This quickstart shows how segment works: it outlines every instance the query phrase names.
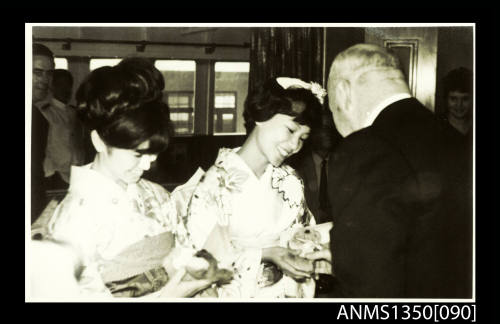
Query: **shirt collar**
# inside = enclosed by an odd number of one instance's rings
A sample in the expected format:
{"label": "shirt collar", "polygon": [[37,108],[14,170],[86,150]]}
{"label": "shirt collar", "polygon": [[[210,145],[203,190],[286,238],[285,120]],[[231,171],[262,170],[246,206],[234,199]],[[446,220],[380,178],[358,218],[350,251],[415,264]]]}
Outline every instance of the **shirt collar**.
{"label": "shirt collar", "polygon": [[52,98],[51,100],[51,104],[55,107],[60,109],[64,109],[66,108],[66,104],[62,102],[55,98]]}
{"label": "shirt collar", "polygon": [[370,113],[367,119],[366,118],[366,123],[365,127],[367,127],[371,126],[377,117],[380,113],[380,112],[393,103],[403,99],[410,98],[412,96],[408,93],[399,93],[391,96],[387,98],[378,104]]}
{"label": "shirt collar", "polygon": [[32,104],[36,107],[41,110],[42,108],[48,104],[50,104],[50,102],[52,98],[49,96],[38,102],[33,102]]}
{"label": "shirt collar", "polygon": [[318,154],[316,152],[312,151],[312,155],[313,159],[316,163],[317,164],[321,164],[323,160],[324,160],[328,161],[329,159],[330,154],[328,154],[326,158],[324,158]]}

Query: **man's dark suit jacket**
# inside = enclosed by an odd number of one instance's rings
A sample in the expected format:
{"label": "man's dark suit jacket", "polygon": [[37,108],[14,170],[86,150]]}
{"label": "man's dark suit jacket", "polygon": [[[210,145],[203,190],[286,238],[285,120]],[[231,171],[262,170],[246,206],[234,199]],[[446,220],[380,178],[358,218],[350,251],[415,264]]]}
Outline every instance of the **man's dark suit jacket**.
{"label": "man's dark suit jacket", "polygon": [[31,143],[31,224],[35,221],[43,210],[46,204],[45,185],[43,165],[47,140],[49,126],[48,122],[36,106],[33,103],[32,108]]}
{"label": "man's dark suit jacket", "polygon": [[316,223],[320,223],[321,213],[319,206],[319,184],[317,178],[316,171],[316,167],[314,166],[314,162],[311,149],[307,147],[300,152],[292,157],[289,162],[294,169],[304,182],[304,196],[306,200],[307,206],[314,216]]}
{"label": "man's dark suit jacket", "polygon": [[438,121],[433,114],[412,97],[393,103],[382,111],[371,126],[347,136],[339,145],[329,169],[329,191],[334,225],[331,231],[331,249],[333,257],[333,269],[338,282],[330,297],[364,298],[471,298],[472,282],[472,175],[457,132],[447,125]]}
{"label": "man's dark suit jacket", "polygon": [[322,210],[321,211],[319,200],[319,190],[320,184],[318,183],[316,169],[311,149],[307,147],[289,160],[289,164],[293,167],[304,182],[304,195],[308,207],[313,214],[317,224],[331,221],[330,216]]}

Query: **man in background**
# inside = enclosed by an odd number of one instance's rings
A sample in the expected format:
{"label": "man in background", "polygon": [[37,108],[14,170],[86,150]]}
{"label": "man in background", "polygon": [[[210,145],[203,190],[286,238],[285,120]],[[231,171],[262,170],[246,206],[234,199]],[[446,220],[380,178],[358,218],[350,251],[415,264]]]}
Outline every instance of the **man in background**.
{"label": "man in background", "polygon": [[69,105],[72,96],[73,82],[73,78],[71,74],[68,70],[60,69],[56,69],[53,74],[51,86],[52,97],[47,108],[42,110],[42,113],[49,122],[49,128],[46,152],[44,163],[44,172],[48,189],[67,189],[69,185],[70,169],[72,165],[82,165],[84,161],[84,156],[83,139],[84,133],[83,128],[76,115],[76,111],[74,106]]}
{"label": "man in background", "polygon": [[473,81],[472,72],[464,67],[460,67],[449,72],[443,80],[445,110],[444,115],[445,120],[459,132],[464,136],[464,141],[471,146],[472,144],[472,137],[473,113],[472,109],[473,105]]}
{"label": "man in background", "polygon": [[344,138],[338,146],[329,169],[328,193],[332,204],[331,215],[334,225],[331,231],[331,246],[332,266],[337,282],[329,297],[366,298],[472,298],[472,188],[459,135],[450,127],[436,119],[433,113],[412,97],[396,56],[383,47],[369,44],[357,44],[338,54],[331,66],[328,83],[329,103],[337,129]]}
{"label": "man in background", "polygon": [[34,43],[32,47],[32,97],[31,126],[31,222],[33,223],[40,214],[47,202],[45,188],[43,164],[45,157],[49,124],[41,111],[46,108],[50,85],[54,68],[54,57],[52,51],[42,44]]}

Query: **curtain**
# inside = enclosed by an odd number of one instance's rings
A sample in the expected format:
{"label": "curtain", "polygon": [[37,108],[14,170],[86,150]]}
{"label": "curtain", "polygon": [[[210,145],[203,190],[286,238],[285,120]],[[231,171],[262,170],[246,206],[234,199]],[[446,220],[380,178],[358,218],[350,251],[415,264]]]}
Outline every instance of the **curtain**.
{"label": "curtain", "polygon": [[249,91],[252,91],[259,83],[263,82],[269,78],[278,76],[299,78],[307,82],[313,81],[322,84],[323,80],[323,28],[319,27],[295,27],[289,28],[281,27],[261,28],[252,28],[251,36],[250,55]]}

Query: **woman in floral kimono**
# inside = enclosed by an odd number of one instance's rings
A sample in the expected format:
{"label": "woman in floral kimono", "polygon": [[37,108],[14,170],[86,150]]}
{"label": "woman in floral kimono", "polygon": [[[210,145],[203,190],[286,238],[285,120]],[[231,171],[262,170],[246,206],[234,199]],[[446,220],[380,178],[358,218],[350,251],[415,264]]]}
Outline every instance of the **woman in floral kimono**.
{"label": "woman in floral kimono", "polygon": [[321,104],[326,91],[317,84],[304,82],[298,79],[284,78],[274,78],[267,81],[246,99],[244,115],[248,136],[242,147],[233,149],[221,148],[214,164],[201,178],[192,196],[187,212],[187,224],[189,235],[197,248],[205,248],[217,258],[222,265],[234,271],[234,278],[231,283],[218,289],[218,297],[314,297],[314,282],[311,276],[313,269],[312,261],[299,257],[297,252],[288,248],[288,242],[296,229],[316,223],[305,203],[302,181],[291,167],[282,162],[300,150],[311,129],[320,123]]}
{"label": "woman in floral kimono", "polygon": [[181,281],[183,270],[182,266],[174,267],[172,257],[167,265],[162,264],[176,243],[181,246],[186,243],[186,231],[182,222],[177,216],[176,208],[169,192],[159,185],[141,178],[142,174],[168,145],[170,121],[168,107],[161,100],[161,93],[164,83],[160,73],[152,66],[148,69],[148,64],[123,64],[113,67],[103,67],[93,71],[80,87],[77,93],[78,109],[84,123],[91,132],[91,140],[97,152],[93,162],[82,167],[72,166],[69,192],[40,231],[49,240],[64,242],[80,255],[83,271],[77,276],[80,297],[115,296],[136,297],[150,294],[167,297],[187,297],[211,285],[215,278],[187,281]]}

